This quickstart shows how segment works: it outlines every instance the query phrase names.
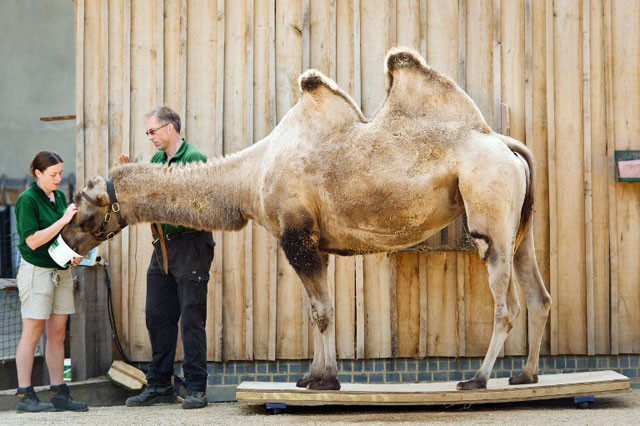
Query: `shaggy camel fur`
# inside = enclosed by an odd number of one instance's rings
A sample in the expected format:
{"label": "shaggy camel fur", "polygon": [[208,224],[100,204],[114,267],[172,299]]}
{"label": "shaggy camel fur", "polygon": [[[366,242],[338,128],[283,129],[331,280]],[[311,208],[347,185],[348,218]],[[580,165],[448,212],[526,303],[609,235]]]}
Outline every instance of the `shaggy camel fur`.
{"label": "shaggy camel fur", "polygon": [[[512,385],[537,382],[539,348],[551,301],[536,264],[532,225],[534,162],[530,151],[518,141],[492,132],[473,101],[451,80],[427,66],[417,52],[407,49],[392,49],[386,57],[387,98],[375,116],[368,122],[350,97],[319,72],[311,69],[300,76],[301,98],[266,138],[235,154],[203,164],[169,168],[147,164],[128,164],[113,168],[110,173],[124,220],[129,223],[159,221],[212,230],[239,230],[252,218],[276,237],[308,293],[315,351],[309,376],[299,380],[298,386],[314,389],[339,389],[334,335],[333,308],[326,285],[327,254],[350,255],[394,251],[421,243],[466,211],[471,235],[481,257],[486,261],[494,306],[494,328],[486,358],[472,380],[458,383],[458,389],[484,389],[496,359],[520,309],[515,284],[516,276],[526,295],[529,318],[529,357],[522,373],[509,381]],[[72,224],[63,230],[63,237],[75,251],[83,253],[99,243],[93,236],[109,206],[104,178],[96,177],[75,200],[80,207]],[[111,220],[107,230],[117,230],[118,224]]]}

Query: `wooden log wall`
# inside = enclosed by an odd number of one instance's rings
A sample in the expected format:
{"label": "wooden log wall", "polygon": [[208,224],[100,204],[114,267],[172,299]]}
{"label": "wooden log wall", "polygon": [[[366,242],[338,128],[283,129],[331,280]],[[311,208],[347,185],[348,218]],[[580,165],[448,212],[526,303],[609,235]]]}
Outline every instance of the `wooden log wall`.
{"label": "wooden log wall", "polygon": [[[106,173],[121,152],[147,162],[154,151],[144,134],[143,114],[160,104],[169,105],[181,114],[185,137],[211,157],[234,153],[266,136],[298,98],[297,76],[308,67],[316,68],[337,81],[370,118],[386,96],[383,60],[389,47],[403,45],[418,49],[430,65],[453,78],[470,94],[494,129],[525,142],[537,159],[535,228],[538,262],[554,301],[541,352],[549,354],[640,353],[640,210],[640,184],[615,182],[613,154],[616,149],[640,149],[640,4],[633,0],[365,0],[111,0],[76,0],[76,131],[78,187],[90,176]],[[434,251],[330,258],[328,282],[335,305],[337,351],[340,358],[483,356],[491,336],[493,311],[485,267],[474,251]],[[304,359],[313,355],[313,340],[308,319],[308,299],[274,238],[254,223],[238,233],[214,233],[218,243],[211,272],[207,326],[209,360]],[[146,270],[152,252],[148,226],[132,226],[100,250],[109,259],[119,331],[130,359],[141,361],[151,359],[144,317]],[[525,309],[505,345],[504,355],[522,355],[526,352],[527,324]],[[450,241],[458,239],[459,222],[445,234]]]}

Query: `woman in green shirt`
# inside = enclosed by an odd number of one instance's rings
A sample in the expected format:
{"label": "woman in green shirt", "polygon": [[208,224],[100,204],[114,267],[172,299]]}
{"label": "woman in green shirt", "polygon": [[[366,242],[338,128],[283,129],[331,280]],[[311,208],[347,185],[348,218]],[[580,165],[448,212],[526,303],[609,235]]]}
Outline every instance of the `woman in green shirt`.
{"label": "woman in green shirt", "polygon": [[[65,330],[69,314],[74,313],[73,284],[69,268],[59,266],[49,255],[48,248],[66,224],[71,221],[77,209],[74,203],[67,206],[65,194],[58,189],[62,179],[63,160],[57,153],[43,150],[35,156],[30,167],[32,175],[36,181],[18,197],[15,207],[21,260],[17,278],[21,307],[23,330],[16,354],[18,385],[17,412],[31,412],[57,410],[87,411],[87,404],[71,399],[67,386],[63,382]],[[46,326],[47,333],[46,359],[51,385],[51,403],[40,402],[31,385],[31,378],[35,348]],[[82,258],[75,258],[70,265],[75,267]]]}

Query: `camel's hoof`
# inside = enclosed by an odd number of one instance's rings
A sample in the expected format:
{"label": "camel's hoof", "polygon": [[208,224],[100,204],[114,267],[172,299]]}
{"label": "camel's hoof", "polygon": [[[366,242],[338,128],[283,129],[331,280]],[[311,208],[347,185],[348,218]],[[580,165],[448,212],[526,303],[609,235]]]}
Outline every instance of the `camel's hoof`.
{"label": "camel's hoof", "polygon": [[335,378],[323,378],[316,381],[312,381],[307,388],[311,390],[340,390],[341,388],[340,382]]}
{"label": "camel's hoof", "polygon": [[306,377],[305,377],[297,381],[296,386],[297,387],[303,388],[307,388],[307,386],[313,382],[321,380],[318,378],[314,378],[310,376]]}
{"label": "camel's hoof", "polygon": [[486,380],[474,378],[468,381],[460,382],[457,385],[457,389],[460,390],[471,390],[486,389],[487,384]]}
{"label": "camel's hoof", "polygon": [[519,374],[521,375],[510,377],[509,380],[509,384],[512,385],[530,384],[534,383],[538,383],[538,375],[536,374],[530,376],[524,373]]}

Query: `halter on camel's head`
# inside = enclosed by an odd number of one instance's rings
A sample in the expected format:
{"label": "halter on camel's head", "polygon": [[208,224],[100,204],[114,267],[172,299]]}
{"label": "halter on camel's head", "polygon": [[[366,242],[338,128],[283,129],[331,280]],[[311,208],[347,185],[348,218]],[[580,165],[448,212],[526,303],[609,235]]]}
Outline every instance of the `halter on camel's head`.
{"label": "halter on camel's head", "polygon": [[70,223],[62,230],[62,237],[73,250],[80,254],[85,254],[94,247],[105,241],[110,240],[124,228],[128,225],[121,216],[120,208],[112,181],[98,176],[90,180],[85,188],[74,195],[73,200],[78,207],[78,211]]}

